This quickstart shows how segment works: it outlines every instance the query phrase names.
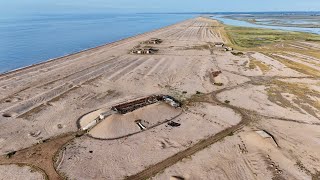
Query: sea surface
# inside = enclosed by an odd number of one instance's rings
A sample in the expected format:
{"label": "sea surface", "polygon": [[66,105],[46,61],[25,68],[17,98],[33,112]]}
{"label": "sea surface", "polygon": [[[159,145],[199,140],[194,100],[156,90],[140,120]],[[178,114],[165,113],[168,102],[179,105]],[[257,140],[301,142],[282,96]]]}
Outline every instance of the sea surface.
{"label": "sea surface", "polygon": [[[242,13],[173,13],[163,14],[149,13],[139,14],[135,13],[125,14],[92,14],[73,13],[69,14],[43,14],[31,15],[9,16],[0,16],[0,73],[2,73],[41,62],[73,53],[86,49],[112,42],[143,33],[176,23],[181,21],[201,15],[210,16],[221,21],[226,24],[238,26],[278,29],[284,30],[308,32],[320,34],[320,28],[309,28],[287,27],[267,25],[259,25],[240,20],[231,19],[226,17],[231,15],[235,17],[241,17]],[[270,21],[269,15],[275,16],[275,13],[263,13],[266,17],[266,21]],[[245,13],[249,15],[257,16],[257,13]],[[262,23],[264,20],[260,18]]]}
{"label": "sea surface", "polygon": [[86,49],[112,42],[153,30],[179,22],[197,16],[193,14],[43,14],[39,15],[34,15],[10,17],[0,17],[0,73],[30,65],[54,58],[77,52]]}

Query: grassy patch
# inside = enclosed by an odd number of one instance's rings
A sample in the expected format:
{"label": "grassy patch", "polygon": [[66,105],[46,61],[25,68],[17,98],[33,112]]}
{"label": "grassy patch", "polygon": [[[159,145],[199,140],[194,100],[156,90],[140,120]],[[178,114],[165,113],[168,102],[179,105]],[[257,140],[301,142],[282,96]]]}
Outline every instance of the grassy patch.
{"label": "grassy patch", "polygon": [[320,42],[320,39],[311,39],[307,38],[306,41],[316,42]]}
{"label": "grassy patch", "polygon": [[239,47],[246,48],[252,48],[261,46],[273,43],[276,43],[286,41],[294,41],[298,40],[309,41],[320,41],[320,36],[318,35],[308,33],[283,31],[277,30],[267,29],[251,28],[245,27],[227,26],[226,28],[227,34],[232,44]]}

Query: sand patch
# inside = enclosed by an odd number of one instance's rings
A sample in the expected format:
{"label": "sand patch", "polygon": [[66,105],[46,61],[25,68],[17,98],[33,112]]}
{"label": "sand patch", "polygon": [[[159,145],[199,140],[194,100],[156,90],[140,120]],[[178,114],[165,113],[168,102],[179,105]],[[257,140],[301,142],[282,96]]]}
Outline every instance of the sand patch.
{"label": "sand patch", "polygon": [[273,98],[276,97],[269,93],[266,86],[260,86],[246,85],[248,86],[236,88],[228,91],[223,92],[218,95],[219,100],[223,102],[227,100],[233,105],[244,108],[256,111],[264,115],[274,117],[278,117],[298,120],[306,122],[318,122],[319,120],[315,117],[313,115],[309,114],[301,108],[297,109],[292,106],[288,106],[284,107],[284,102],[289,104],[293,103],[298,106],[294,101],[290,101],[289,97],[282,97],[281,102],[277,99]]}
{"label": "sand patch", "polygon": [[7,180],[19,180],[23,179],[42,180],[46,179],[45,175],[41,172],[40,171],[29,166],[20,165],[16,165],[12,164],[13,165],[0,165],[0,179]]}
{"label": "sand patch", "polygon": [[[235,113],[230,109],[217,106],[207,103],[196,103],[187,111],[173,121],[182,124],[177,127],[173,127],[165,123],[143,132],[132,136],[111,141],[103,140],[98,140],[84,136],[75,140],[66,146],[65,154],[63,162],[59,171],[65,174],[72,179],[97,179],[101,178],[112,179],[122,179],[126,176],[132,175],[141,171],[147,167],[163,160],[193,145],[206,137],[212,136],[230,126],[231,123],[235,123],[241,121],[241,116]],[[227,112],[231,116],[224,116]],[[211,112],[206,112],[208,110]]]}

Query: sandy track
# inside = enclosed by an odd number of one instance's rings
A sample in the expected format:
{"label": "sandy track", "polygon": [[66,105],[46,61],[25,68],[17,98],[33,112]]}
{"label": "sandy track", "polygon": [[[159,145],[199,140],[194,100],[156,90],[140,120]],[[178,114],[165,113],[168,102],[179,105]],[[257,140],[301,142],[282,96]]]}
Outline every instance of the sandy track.
{"label": "sandy track", "polygon": [[134,180],[147,179],[162,171],[168,167],[169,167],[175,164],[185,158],[192,155],[197,152],[215,143],[224,138],[229,134],[230,134],[241,128],[243,124],[243,122],[238,124],[237,125],[222,131],[215,135],[199,142],[193,146],[170,157],[158,163],[147,168],[141,172],[132,176],[127,177],[126,179],[130,180]]}

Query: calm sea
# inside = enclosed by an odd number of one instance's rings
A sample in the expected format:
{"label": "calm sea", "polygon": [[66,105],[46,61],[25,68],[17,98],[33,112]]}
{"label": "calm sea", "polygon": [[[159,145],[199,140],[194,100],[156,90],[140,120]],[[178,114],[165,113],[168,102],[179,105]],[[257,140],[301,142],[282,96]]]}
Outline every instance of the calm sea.
{"label": "calm sea", "polygon": [[[0,16],[0,73],[8,71],[44,61],[50,59],[73,53],[86,49],[112,42],[125,38],[153,30],[179,22],[199,15],[199,13],[181,14],[175,14],[170,14],[49,14],[7,17]],[[217,19],[227,24],[239,26],[256,27],[289,30],[307,32],[311,32],[320,34],[320,28],[307,28],[285,27],[261,25],[257,25],[242,21],[224,18],[223,15],[237,15],[237,13],[213,13],[213,18]],[[274,13],[262,13],[267,15],[270,14],[274,15]],[[260,13],[247,13],[255,15]]]}
{"label": "calm sea", "polygon": [[45,15],[34,15],[14,17],[0,17],[0,73],[37,63],[54,58],[97,46],[115,41],[135,35],[153,30],[182,21],[196,16],[192,14],[62,14],[47,14]]}

